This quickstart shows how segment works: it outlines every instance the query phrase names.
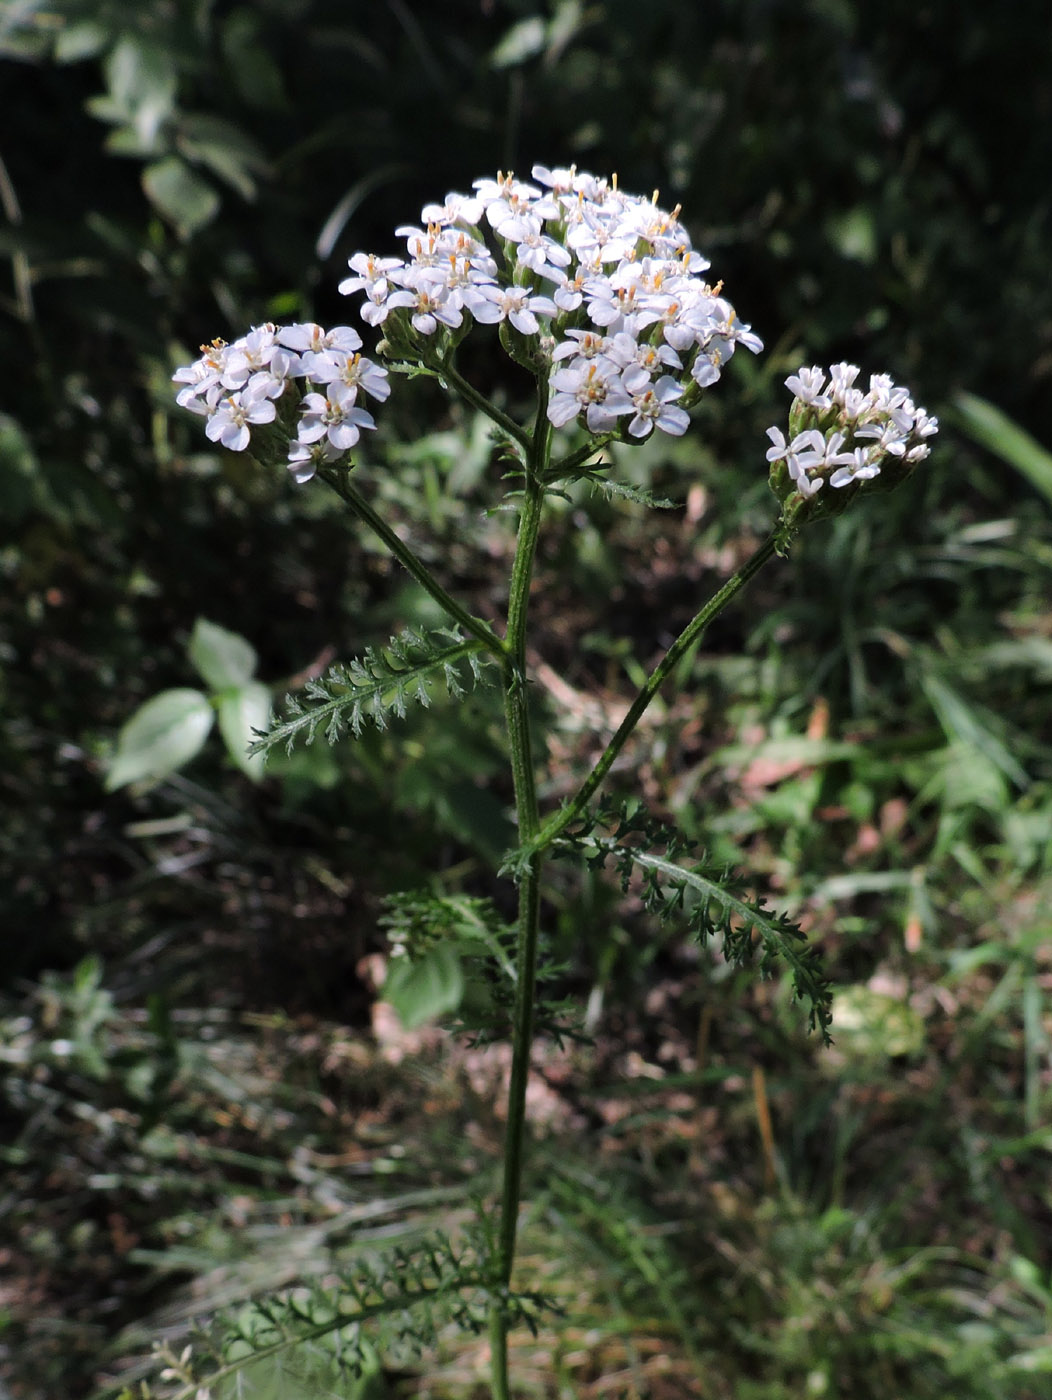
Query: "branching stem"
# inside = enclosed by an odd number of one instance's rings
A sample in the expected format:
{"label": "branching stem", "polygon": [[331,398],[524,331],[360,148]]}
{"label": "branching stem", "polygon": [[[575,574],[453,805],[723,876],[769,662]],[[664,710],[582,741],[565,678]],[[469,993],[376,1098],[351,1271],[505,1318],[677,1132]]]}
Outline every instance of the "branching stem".
{"label": "branching stem", "polygon": [[528,453],[532,450],[532,441],[529,434],[518,423],[489,400],[478,390],[455,368],[451,357],[447,357],[434,365],[435,371],[461,398],[489,418]]}
{"label": "branching stem", "polygon": [[347,469],[319,468],[317,475],[333,489],[387,546],[408,572],[464,630],[481,642],[486,649],[503,662],[508,648],[486,622],[468,613],[438,582],[423,562],[372,507],[350,479]]}
{"label": "branching stem", "polygon": [[640,719],[682,657],[701,637],[711,622],[777,551],[778,536],[773,532],[704,606],[678,636],[642,686],[616,732],[607,745],[591,772],[572,799],[541,828],[532,844],[524,843],[528,853],[535,854],[546,850],[566,827],[579,817],[606,777]]}

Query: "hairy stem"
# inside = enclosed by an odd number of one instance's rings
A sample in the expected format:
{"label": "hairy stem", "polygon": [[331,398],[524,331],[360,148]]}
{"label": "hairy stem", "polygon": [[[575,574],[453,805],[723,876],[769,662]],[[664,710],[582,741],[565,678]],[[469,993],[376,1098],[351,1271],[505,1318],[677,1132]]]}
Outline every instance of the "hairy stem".
{"label": "hairy stem", "polygon": [[458,372],[450,356],[434,364],[435,372],[450,385],[461,398],[488,417],[508,435],[520,444],[528,453],[531,449],[532,443],[529,435],[518,423],[489,400]]}
{"label": "hairy stem", "polygon": [[[532,842],[540,825],[533,762],[525,656],[528,601],[544,495],[537,467],[546,459],[550,437],[541,420],[547,404],[541,404],[537,429],[532,439],[526,487],[522,499],[516,554],[511,577],[504,671],[505,711],[520,841]],[[502,1290],[510,1283],[514,1262],[524,1154],[526,1099],[533,1031],[542,857],[539,852],[520,873],[512,1063],[508,1096],[495,1284]],[[493,1394],[496,1400],[508,1400],[507,1320],[498,1294],[493,1303],[490,1319]]]}
{"label": "hairy stem", "polygon": [[357,488],[351,483],[346,469],[321,467],[316,474],[333,489],[387,546],[407,571],[465,631],[482,643],[487,650],[503,661],[507,653],[507,643],[502,641],[486,622],[471,615],[440,585],[423,562],[376,512]]}
{"label": "hairy stem", "polygon": [[586,465],[589,459],[603,450],[617,436],[613,431],[593,437],[584,445],[546,468],[542,479],[547,483],[569,478],[574,479],[578,476],[599,469],[599,464]]}
{"label": "hairy stem", "polygon": [[681,658],[701,637],[711,622],[777,551],[779,535],[773,532],[704,606],[678,636],[644,683],[617,730],[594,767],[573,798],[540,829],[532,843],[522,843],[530,857],[547,849],[563,830],[581,814],[606,777],[641,717]]}

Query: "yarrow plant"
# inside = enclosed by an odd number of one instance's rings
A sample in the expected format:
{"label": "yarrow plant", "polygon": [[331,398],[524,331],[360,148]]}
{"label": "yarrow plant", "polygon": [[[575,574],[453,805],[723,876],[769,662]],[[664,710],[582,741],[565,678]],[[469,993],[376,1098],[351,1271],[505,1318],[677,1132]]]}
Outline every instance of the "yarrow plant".
{"label": "yarrow plant", "polygon": [[[535,1020],[541,881],[546,859],[567,853],[639,878],[648,910],[684,920],[699,937],[718,936],[724,956],[744,963],[758,956],[761,974],[783,958],[813,1025],[825,1035],[829,1022],[829,989],[798,927],[747,895],[741,881],[685,855],[680,838],[633,808],[593,800],[646,708],[708,624],[807,520],[841,513],[857,496],[896,487],[927,457],[938,424],[885,374],[872,375],[865,389],[853,364],[801,368],[785,382],[793,397],[786,423],[769,429],[769,481],[780,508],[768,538],[692,619],[647,678],[591,771],[556,812],[542,813],[535,783],[526,655],[529,585],[546,496],[578,478],[602,479],[610,442],[642,442],[657,431],[679,438],[689,429],[691,409],[716,385],[739,347],[756,354],[762,343],[708,276],[709,263],[692,245],[679,213],[580,170],[537,166],[528,182],[503,173],[423,208],[419,223],[400,227],[401,255],[353,254],[340,291],[360,298],[358,316],[379,339],[368,357],[357,329],[304,323],[258,326],[230,344],[216,339],[175,376],[178,404],[203,417],[210,440],[269,465],[283,464],[300,485],[316,478],[332,487],[441,606],[450,626],[430,634],[409,632],[308,684],[256,747],[312,740],[319,726],[330,740],[403,709],[437,678],[456,691],[466,663],[477,680],[496,670],[502,686],[519,843],[503,869],[519,886],[514,965],[492,975],[506,980],[505,1023],[513,1048],[500,1197],[484,1215],[468,1264],[451,1250],[424,1275],[406,1263],[406,1289],[388,1299],[348,1284],[361,1306],[333,1312],[331,1327],[344,1330],[392,1309],[412,1310],[459,1291],[481,1297],[491,1340],[493,1396],[509,1396],[507,1332],[535,1315],[537,1297],[512,1290],[525,1139],[526,1092]],[[376,426],[372,410],[389,400],[392,375],[428,374],[491,420],[513,469],[518,530],[503,627],[493,627],[452,596],[405,540],[379,515],[352,479],[352,452]],[[457,348],[475,327],[494,327],[503,350],[535,379],[535,405],[524,423],[494,404],[457,368]],[[184,1355],[179,1370],[185,1397],[201,1382]],[[432,910],[424,958],[446,926]],[[404,930],[394,941],[403,958],[415,955]],[[460,1320],[473,1326],[481,1314],[465,1303]]]}

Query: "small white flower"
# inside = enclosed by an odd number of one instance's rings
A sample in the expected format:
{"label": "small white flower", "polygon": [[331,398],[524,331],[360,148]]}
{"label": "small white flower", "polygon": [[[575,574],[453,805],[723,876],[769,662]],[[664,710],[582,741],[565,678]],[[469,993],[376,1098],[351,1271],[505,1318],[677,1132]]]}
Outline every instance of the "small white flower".
{"label": "small white flower", "polygon": [[363,289],[374,303],[382,302],[388,293],[390,275],[404,267],[403,259],[395,257],[380,258],[364,253],[356,253],[349,261],[349,266],[357,275],[339,282],[338,291],[342,294],[349,294]]}
{"label": "small white flower", "polygon": [[841,454],[845,439],[844,433],[836,430],[825,437],[818,429],[809,429],[799,434],[790,446],[790,455],[796,462],[789,461],[790,473],[798,483],[805,477],[812,478],[820,475],[824,478],[829,468],[840,464],[843,459]]}
{"label": "small white flower", "polygon": [[202,356],[190,365],[178,368],[172,377],[173,382],[187,385],[176,395],[176,403],[194,412],[203,413],[210,412],[211,408],[194,401],[204,398],[213,388],[220,387],[229,348],[224,340],[216,339],[210,344],[201,346]]}
{"label": "small white flower", "polygon": [[621,234],[604,221],[586,214],[582,222],[568,232],[567,245],[580,259],[592,255],[602,264],[618,263],[634,251],[634,239],[631,232]]}
{"label": "small white flower", "polygon": [[327,331],[315,323],[295,323],[277,330],[276,338],[279,345],[287,347],[301,354],[308,352],[318,355],[332,349],[350,353],[360,349],[362,342],[360,335],[352,328],[347,326],[338,326]]}
{"label": "small white flower", "polygon": [[340,381],[355,391],[359,386],[372,398],[380,402],[386,401],[391,391],[387,370],[373,361],[356,353],[347,358],[340,375]]}
{"label": "small white flower", "polygon": [[338,460],[342,453],[326,437],[316,442],[307,443],[297,440],[290,444],[287,467],[290,473],[299,485],[313,478],[319,465],[326,465]]}
{"label": "small white flower", "polygon": [[359,441],[361,428],[375,429],[375,422],[368,412],[355,406],[356,390],[342,383],[332,383],[326,394],[308,393],[302,401],[298,439],[301,444],[311,444],[326,438],[339,452],[347,451]]}
{"label": "small white flower", "polygon": [[280,398],[288,381],[303,374],[300,356],[281,348],[276,348],[265,368],[253,372],[243,387],[242,392],[250,387],[255,394],[273,399]]}
{"label": "small white flower", "polygon": [[248,386],[241,392],[234,393],[218,400],[205,427],[207,437],[232,451],[243,451],[248,447],[250,440],[250,425],[272,422],[276,415],[275,405],[271,398],[265,396],[259,388]]}
{"label": "small white flower", "polygon": [[366,301],[360,308],[360,314],[363,321],[372,327],[382,325],[388,315],[390,308],[387,290],[382,293],[377,292],[368,292]]}
{"label": "small white flower", "polygon": [[436,332],[440,323],[452,328],[460,327],[463,318],[461,310],[451,299],[446,288],[423,283],[414,290],[404,290],[393,293],[387,300],[387,308],[406,307],[411,309],[411,324],[420,335],[429,336]]}
{"label": "small white flower", "polygon": [[623,329],[627,323],[634,320],[640,324],[646,324],[648,319],[644,309],[645,294],[640,289],[637,283],[615,288],[607,278],[593,278],[586,284],[587,306],[588,315],[594,324],[609,329],[613,332]]}
{"label": "small white flower", "polygon": [[883,419],[865,423],[855,429],[855,437],[859,439],[874,439],[874,444],[882,454],[887,453],[897,456],[905,455],[906,441],[901,429],[895,419],[889,416]]}
{"label": "small white flower", "polygon": [[483,214],[484,204],[482,200],[470,198],[456,193],[448,193],[442,206],[431,202],[422,209],[421,217],[424,224],[444,226],[460,223],[472,226],[477,226]]}
{"label": "small white flower", "polygon": [[506,320],[524,335],[534,335],[539,333],[540,327],[535,314],[535,308],[545,315],[553,316],[557,314],[557,309],[548,299],[533,296],[530,289],[522,287],[500,287],[494,284],[466,288],[463,293],[464,304],[477,322],[488,324],[493,324]]}
{"label": "small white flower", "polygon": [[[522,220],[522,232],[515,235],[519,239],[516,251],[516,260],[518,265],[550,280],[556,280],[565,275],[563,271],[572,261],[571,255],[563,245],[542,232],[541,220],[533,216],[524,216]],[[501,231],[503,237],[513,237],[506,229]]]}
{"label": "small white flower", "polygon": [[612,362],[622,369],[638,366],[649,375],[657,374],[662,367],[682,369],[682,361],[672,346],[666,343],[655,345],[645,342],[639,343],[629,331],[621,331],[611,339],[605,353]]}
{"label": "small white flower", "polygon": [[853,384],[860,371],[858,367],[845,362],[830,367],[829,373],[830,377],[829,396],[831,401],[839,406],[843,406],[846,394]]}
{"label": "small white flower", "polygon": [[604,373],[597,363],[584,361],[568,368],[556,370],[551,376],[550,383],[555,392],[549,401],[548,417],[555,427],[563,426],[579,413],[584,412],[588,429],[595,434],[614,429],[618,416],[634,411],[634,404],[625,389],[619,376],[612,372]]}
{"label": "small white flower", "polygon": [[821,409],[828,408],[831,400],[823,391],[825,384],[825,372],[818,366],[813,367],[801,367],[796,374],[786,379],[785,384],[792,394],[803,404]]}
{"label": "small white flower", "polygon": [[652,294],[646,297],[644,304],[644,315],[638,319],[647,324],[660,323],[662,336],[667,345],[678,353],[688,351],[699,339],[699,323],[703,318],[692,308],[688,306],[682,296],[667,294]]}
{"label": "small white flower", "polygon": [[207,416],[211,415],[219,399],[225,392],[217,376],[201,387],[189,385],[177,394],[176,401],[178,405],[198,415]]}
{"label": "small white flower", "polygon": [[786,459],[791,451],[791,446],[786,440],[780,428],[772,425],[766,431],[771,440],[773,445],[766,453],[766,461],[771,462]]}
{"label": "small white flower", "polygon": [[592,360],[605,354],[611,343],[610,338],[592,330],[569,329],[566,334],[568,338],[557,345],[552,355],[553,362],[569,359],[576,359]]}
{"label": "small white flower", "polygon": [[635,372],[638,377],[630,378],[632,371],[626,374],[624,382],[632,399],[635,415],[627,428],[631,436],[642,437],[648,436],[654,426],[671,435],[681,436],[689,425],[689,416],[686,411],[675,405],[674,400],[682,396],[683,390],[670,375],[663,376],[652,387],[642,369]]}
{"label": "small white flower", "polygon": [[268,323],[254,329],[228,347],[221,379],[222,384],[229,389],[241,389],[252,374],[267,367],[278,348],[276,337],[278,327]]}
{"label": "small white flower", "polygon": [[840,409],[840,419],[844,424],[849,426],[858,424],[871,409],[871,402],[865,394],[857,387],[851,387],[844,391]]}
{"label": "small white flower", "polygon": [[839,464],[828,479],[832,488],[840,488],[856,480],[865,480],[874,478],[880,474],[880,453],[872,448],[855,446],[850,452],[838,454],[833,460]]}
{"label": "small white flower", "polygon": [[497,234],[503,237],[513,238],[513,233],[504,231],[514,227],[513,221],[530,211],[544,218],[558,217],[559,207],[555,200],[549,196],[542,196],[541,190],[534,186],[515,180],[511,171],[507,175],[499,173],[496,180],[484,178],[474,181],[473,186],[478,192],[478,198],[485,206],[486,218]]}
{"label": "small white flower", "polygon": [[536,163],[532,168],[531,175],[538,183],[549,187],[556,196],[576,193],[582,181],[590,181],[592,177],[587,176],[581,177],[577,176],[576,166],[552,169]]}
{"label": "small white flower", "polygon": [[581,306],[584,300],[584,285],[595,273],[590,267],[579,265],[573,272],[572,276],[568,274],[558,280],[557,288],[553,295],[553,299],[559,311],[565,314],[571,314]]}
{"label": "small white flower", "polygon": [[[444,260],[447,255],[448,231],[432,227],[425,230],[411,225],[403,225],[395,230],[396,236],[406,237],[407,243],[407,250],[410,256],[410,267],[416,269],[433,266]],[[405,283],[406,278],[395,271],[391,279]]]}

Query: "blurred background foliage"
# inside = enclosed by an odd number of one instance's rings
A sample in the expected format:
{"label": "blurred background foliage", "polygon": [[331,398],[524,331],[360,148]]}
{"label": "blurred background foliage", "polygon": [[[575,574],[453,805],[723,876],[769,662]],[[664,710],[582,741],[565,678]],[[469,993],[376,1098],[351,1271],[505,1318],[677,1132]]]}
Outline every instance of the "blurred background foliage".
{"label": "blurred background foliage", "polygon": [[[995,22],[976,0],[893,0],[874,15],[845,1],[452,0],[448,5],[7,0],[0,7],[0,487],[0,899],[0,1151],[13,1184],[0,1203],[0,1352],[16,1397],[86,1396],[118,1372],[118,1355],[221,1298],[224,1266],[243,1290],[312,1270],[346,1222],[456,1208],[484,1175],[499,1138],[474,1064],[428,1050],[413,1072],[369,1025],[384,895],[416,886],[507,901],[493,874],[511,835],[496,700],[484,689],[356,744],[297,752],[256,785],[214,744],[162,784],[104,793],[105,765],[122,722],[156,691],[195,683],[186,648],[200,618],[247,638],[275,695],[408,623],[434,623],[430,605],[326,497],[215,453],[171,397],[170,374],[203,341],[272,318],[350,319],[334,289],[352,251],[395,252],[394,227],[482,173],[573,161],[675,205],[767,353],[725,375],[686,440],[619,454],[616,474],[686,504],[658,514],[587,491],[553,507],[536,589],[537,698],[552,724],[544,791],[557,801],[634,680],[771,520],[762,431],[786,410],[781,380],[799,364],[849,359],[907,383],[944,424],[932,462],[907,489],[813,532],[715,629],[642,733],[622,782],[806,921],[842,991],[835,1051],[818,1054],[778,985],[748,986],[644,918],[593,873],[556,870],[546,919],[563,991],[580,999],[596,1044],[544,1081],[559,1103],[538,1154],[530,1263],[566,1294],[567,1328],[521,1346],[535,1394],[1052,1396],[1049,1150],[1052,544],[1047,415],[1052,368],[1052,67],[1047,4],[1021,0]],[[441,574],[487,616],[498,613],[511,541],[485,427],[416,385],[391,404],[359,476]],[[373,1379],[390,1394],[469,1395],[478,1390],[470,1352],[455,1347],[427,1373]],[[464,366],[480,386],[514,404],[523,384],[484,350]]]}

